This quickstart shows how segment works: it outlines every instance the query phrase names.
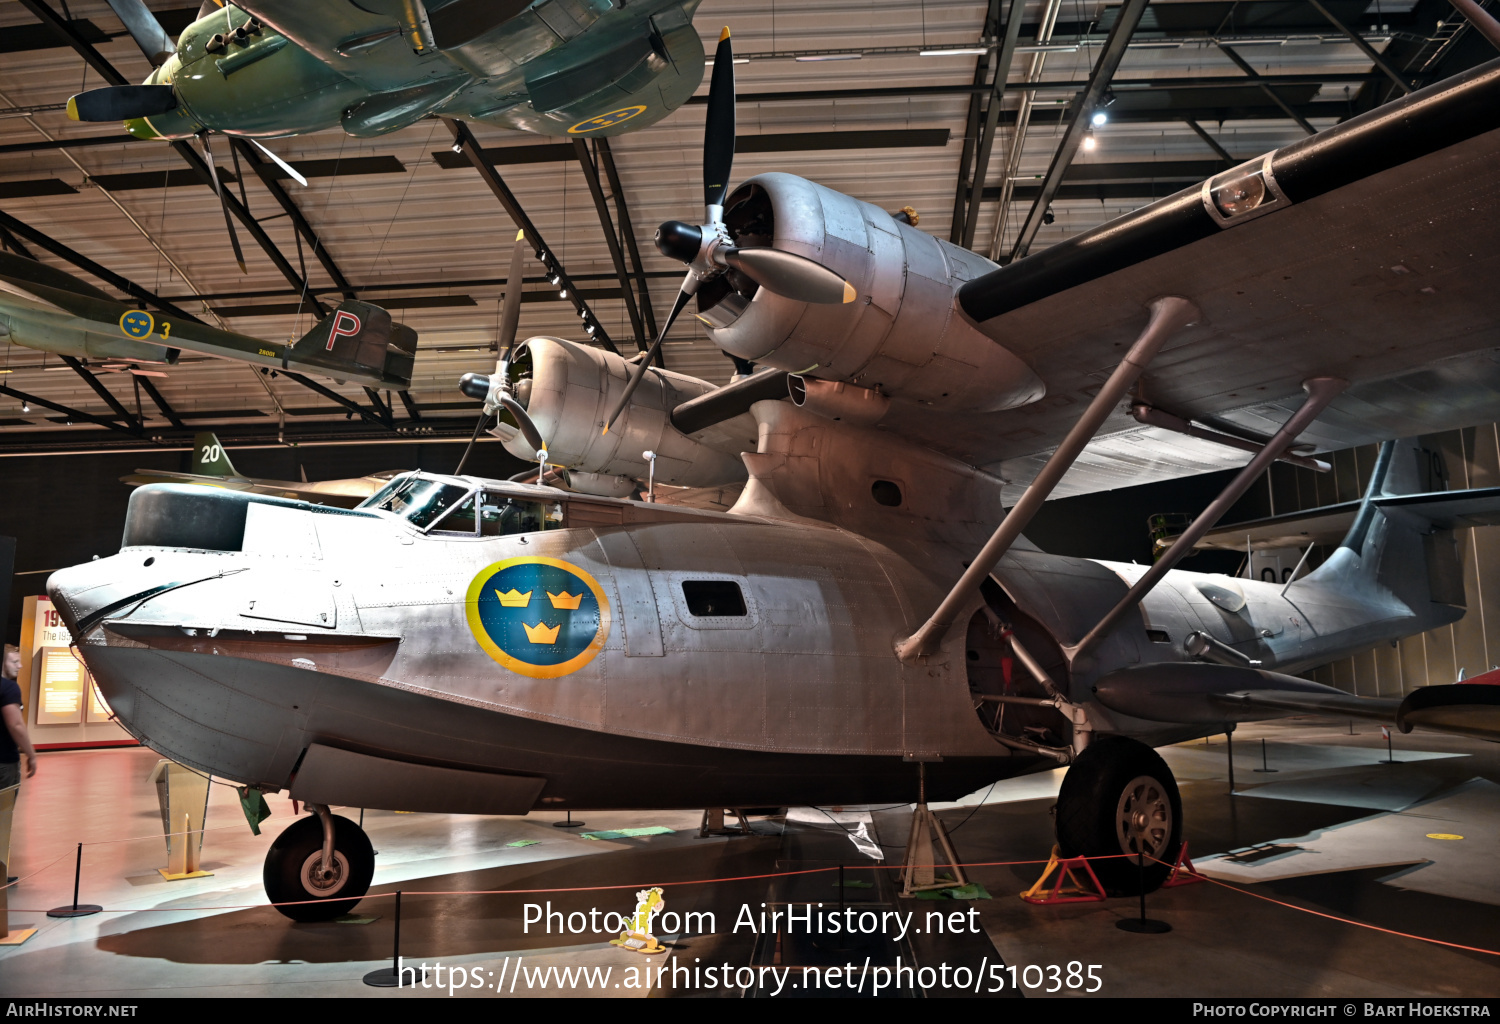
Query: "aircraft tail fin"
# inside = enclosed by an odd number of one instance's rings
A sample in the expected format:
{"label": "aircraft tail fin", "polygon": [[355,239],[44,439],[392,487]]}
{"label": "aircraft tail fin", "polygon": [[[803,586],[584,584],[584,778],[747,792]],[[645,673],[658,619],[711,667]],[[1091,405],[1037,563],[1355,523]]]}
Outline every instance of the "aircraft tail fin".
{"label": "aircraft tail fin", "polygon": [[196,475],[219,477],[234,477],[238,475],[221,443],[213,432],[201,432],[194,436],[192,456],[189,471]]}
{"label": "aircraft tail fin", "polygon": [[330,374],[381,386],[402,389],[409,387],[417,344],[417,333],[406,325],[393,322],[390,313],[381,307],[355,300],[346,300],[286,351],[287,367],[309,366]]}
{"label": "aircraft tail fin", "polygon": [[1440,489],[1444,482],[1440,456],[1424,447],[1415,437],[1385,442],[1380,449],[1369,485],[1350,526],[1332,556],[1306,579],[1359,585],[1373,583],[1393,593],[1414,609],[1431,605],[1464,608],[1465,591],[1455,529],[1500,523],[1500,487],[1450,491]]}

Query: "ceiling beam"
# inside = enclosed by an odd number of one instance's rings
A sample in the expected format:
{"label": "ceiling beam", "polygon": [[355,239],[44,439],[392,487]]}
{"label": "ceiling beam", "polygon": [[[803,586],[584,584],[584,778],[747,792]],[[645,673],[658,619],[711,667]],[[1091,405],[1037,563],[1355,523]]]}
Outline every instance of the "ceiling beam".
{"label": "ceiling beam", "polygon": [[402,390],[397,393],[411,421],[415,422],[423,420],[419,406],[411,395],[409,390]]}
{"label": "ceiling beam", "polygon": [[[854,87],[838,89],[795,90],[744,94],[737,98],[743,103],[805,102],[827,100],[941,97],[989,92],[992,86],[960,84],[901,87]],[[1112,83],[1123,96],[1125,89],[1183,89],[1224,87],[1244,84],[1242,77],[1228,75],[1118,79]],[[1272,85],[1312,85],[1337,82],[1361,83],[1380,77],[1373,72],[1338,72],[1325,74],[1303,74],[1259,76],[1260,80]],[[1088,80],[1026,82],[1008,83],[1007,90],[1048,91],[1078,91],[1087,87]],[[688,103],[707,102],[701,97],[692,97]]]}
{"label": "ceiling beam", "polygon": [[181,309],[170,301],[158,296],[141,286],[106,268],[4,212],[0,212],[0,228],[31,242],[79,268],[144,304],[149,304],[180,319],[200,324],[205,322]]}
{"label": "ceiling beam", "polygon": [[597,316],[592,311],[574,286],[556,253],[547,246],[539,231],[530,219],[483,150],[466,123],[451,118],[442,118],[454,140],[500,203],[515,225],[525,232],[527,240],[533,245],[538,257],[559,280],[558,287],[567,291],[567,300],[571,302],[584,324],[595,326],[591,338],[612,353],[619,354],[617,348]]}
{"label": "ceiling beam", "polygon": [[576,138],[571,141],[575,155],[583,174],[595,207],[620,286],[626,309],[639,350],[644,351],[649,348],[651,339],[646,337],[642,320],[636,302],[617,231],[610,213],[593,157],[584,139]]}
{"label": "ceiling beam", "polygon": [[138,443],[145,440],[144,436],[132,427],[119,424],[110,419],[96,416],[77,410],[65,405],[0,384],[0,393],[20,400],[31,405],[39,406],[60,413],[75,422],[92,424],[125,434]]}
{"label": "ceiling beam", "polygon": [[[648,276],[644,269],[634,232],[628,205],[613,156],[608,138],[598,138],[593,143],[605,172],[619,217],[621,230],[632,265],[643,319],[648,335],[654,339],[657,334],[657,327],[648,287]],[[663,353],[659,347],[656,358],[656,365],[664,367]],[[664,276],[671,276],[674,272],[670,272]]]}
{"label": "ceiling beam", "polygon": [[1294,120],[1310,135],[1316,133],[1316,129],[1281,98],[1262,75],[1261,75],[1231,47],[1220,42],[1215,42],[1219,49],[1227,56],[1244,72],[1245,76],[1254,82],[1270,100],[1289,117]]}
{"label": "ceiling beam", "polygon": [[313,253],[338,289],[347,298],[357,298],[356,292],[328,252],[321,240],[280,181],[280,168],[267,160],[246,140],[231,137],[230,143],[237,155],[248,164],[261,180],[262,184],[287,215],[297,233],[311,245]]}
{"label": "ceiling beam", "polygon": [[989,0],[986,16],[980,35],[980,42],[985,48],[977,57],[972,86],[967,109],[962,149],[955,191],[949,241],[958,245],[961,240],[966,206],[972,186],[972,164],[980,133],[981,95],[986,82],[990,80],[989,69],[990,54],[987,41],[997,36],[999,27],[1000,0]]}
{"label": "ceiling beam", "polygon": [[980,137],[974,173],[971,181],[961,244],[966,248],[972,248],[981,204],[979,196],[987,176],[988,167],[1011,66],[1018,41],[1022,13],[1024,9],[1024,0],[1013,0],[1007,14],[1006,33],[999,53],[992,92],[987,103],[984,126]]}
{"label": "ceiling beam", "polygon": [[1391,80],[1402,93],[1406,94],[1413,91],[1411,84],[1401,77],[1361,35],[1350,28],[1339,19],[1319,0],[1309,0],[1312,6],[1369,58],[1375,67]]}
{"label": "ceiling beam", "polygon": [[135,379],[175,429],[186,429],[185,425],[171,405],[167,401],[152,382],[150,377],[140,376]]}
{"label": "ceiling beam", "polygon": [[1235,163],[1235,158],[1215,139],[1206,131],[1196,119],[1190,117],[1184,119],[1186,124],[1224,161],[1231,164]]}
{"label": "ceiling beam", "polygon": [[350,412],[358,414],[364,419],[374,425],[388,430],[393,428],[393,424],[386,422],[377,413],[365,408],[358,403],[299,373],[283,369],[275,372],[333,401]]}
{"label": "ceiling beam", "polygon": [[139,433],[141,425],[107,388],[76,358],[63,353],[60,358],[68,366],[127,424],[134,428],[133,432]]}
{"label": "ceiling beam", "polygon": [[1149,0],[1125,0],[1098,58],[1083,93],[1075,99],[1064,135],[1054,155],[1041,189],[1024,222],[1007,262],[1012,262],[1026,255],[1043,221],[1043,217],[1086,133],[1090,128],[1090,118],[1108,88]]}

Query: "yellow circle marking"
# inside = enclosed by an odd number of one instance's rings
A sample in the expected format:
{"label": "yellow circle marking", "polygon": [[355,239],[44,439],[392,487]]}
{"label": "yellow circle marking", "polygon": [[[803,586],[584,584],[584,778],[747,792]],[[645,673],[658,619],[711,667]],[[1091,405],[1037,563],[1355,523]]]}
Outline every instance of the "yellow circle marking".
{"label": "yellow circle marking", "polygon": [[[508,669],[524,676],[541,679],[555,678],[572,673],[591,661],[604,646],[610,631],[612,618],[608,601],[602,588],[591,575],[575,565],[559,559],[537,556],[524,556],[507,559],[487,566],[474,577],[466,593],[465,612],[472,633],[482,648],[494,659]],[[545,566],[560,570],[584,584],[591,593],[597,604],[599,622],[594,637],[585,649],[570,659],[556,664],[539,664],[522,660],[505,650],[495,641],[480,614],[480,598],[486,588],[505,570],[524,565]],[[539,603],[546,603],[549,599],[543,591],[533,595]]]}
{"label": "yellow circle marking", "polygon": [[125,335],[134,339],[142,339],[151,335],[155,328],[154,317],[149,312],[142,310],[128,310],[120,317],[119,324],[121,330]]}
{"label": "yellow circle marking", "polygon": [[608,128],[639,115],[648,109],[646,105],[637,105],[617,109],[579,122],[568,129],[568,134],[584,134]]}
{"label": "yellow circle marking", "polygon": [[1448,833],[1429,833],[1426,837],[1431,839],[1440,840],[1462,840],[1464,837],[1460,835]]}

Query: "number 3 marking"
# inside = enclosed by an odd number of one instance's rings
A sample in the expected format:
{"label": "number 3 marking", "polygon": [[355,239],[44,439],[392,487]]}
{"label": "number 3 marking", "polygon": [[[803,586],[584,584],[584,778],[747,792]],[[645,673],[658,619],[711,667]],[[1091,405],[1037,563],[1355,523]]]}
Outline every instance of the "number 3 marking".
{"label": "number 3 marking", "polygon": [[170,338],[170,331],[171,323],[163,321],[161,325],[161,336],[164,338]]}

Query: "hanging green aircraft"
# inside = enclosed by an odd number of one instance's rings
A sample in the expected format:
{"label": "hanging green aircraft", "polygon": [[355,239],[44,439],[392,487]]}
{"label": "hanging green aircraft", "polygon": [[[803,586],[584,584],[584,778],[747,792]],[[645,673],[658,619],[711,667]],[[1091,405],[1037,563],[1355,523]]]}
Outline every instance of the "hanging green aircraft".
{"label": "hanging green aircraft", "polygon": [[562,137],[612,136],[650,125],[688,100],[702,79],[704,50],[691,21],[699,0],[420,0],[263,0],[207,0],[175,45],[142,0],[108,0],[155,68],[144,85],[108,87],[78,94],[69,101],[69,116],[81,121],[122,121],[136,137],[181,139],[208,132],[263,138],[302,134],[339,126],[352,137],[376,137],[436,114]]}
{"label": "hanging green aircraft", "polygon": [[278,369],[317,373],[339,381],[398,390],[408,389],[417,345],[417,332],[392,320],[386,309],[356,300],[345,300],[301,338],[287,345],[214,328],[195,320],[151,312],[117,300],[65,272],[21,256],[0,252],[0,340],[34,349],[90,359],[175,364],[182,349]]}

